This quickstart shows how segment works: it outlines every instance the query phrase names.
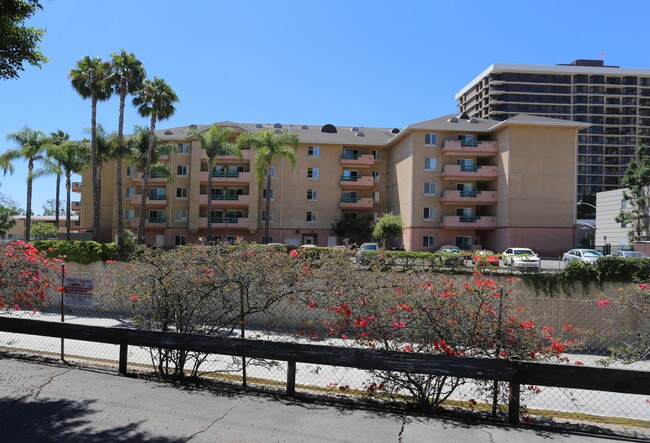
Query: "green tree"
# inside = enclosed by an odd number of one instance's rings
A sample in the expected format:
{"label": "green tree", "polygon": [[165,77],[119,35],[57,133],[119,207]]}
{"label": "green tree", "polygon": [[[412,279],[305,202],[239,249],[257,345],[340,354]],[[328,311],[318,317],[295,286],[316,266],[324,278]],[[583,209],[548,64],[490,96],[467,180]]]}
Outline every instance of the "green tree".
{"label": "green tree", "polygon": [[633,228],[628,235],[631,243],[641,240],[650,240],[650,153],[647,147],[641,143],[635,148],[635,156],[626,168],[621,184],[627,189],[623,193],[624,200],[631,202],[632,209],[622,210],[616,218],[616,222],[631,224]]}
{"label": "green tree", "polygon": [[92,58],[87,55],[77,62],[76,67],[70,71],[69,78],[73,87],[83,99],[91,98],[91,142],[92,156],[91,160],[92,174],[93,216],[93,240],[99,241],[100,215],[100,196],[98,172],[98,157],[96,131],[97,127],[96,116],[97,102],[100,101],[108,100],[112,94],[113,90],[110,83],[112,76],[112,66],[110,62],[103,61],[100,57]]}
{"label": "green tree", "polygon": [[[138,109],[138,113],[144,117],[150,116],[149,139],[147,159],[143,173],[143,181],[142,188],[143,192],[147,188],[150,174],[155,141],[155,129],[157,121],[164,120],[172,116],[175,112],[175,108],[174,104],[178,102],[179,98],[170,86],[162,79],[154,76],[153,80],[148,79],[144,80],[142,87],[133,99],[133,103]],[[141,207],[138,231],[138,239],[140,243],[145,243],[145,233],[144,202]],[[145,199],[145,194],[143,194],[143,202]]]}
{"label": "green tree", "polygon": [[0,237],[5,238],[7,231],[14,227],[16,223],[14,216],[18,215],[18,212],[14,208],[10,208],[2,206],[0,206]]}
{"label": "green tree", "polygon": [[401,237],[403,232],[403,226],[401,216],[391,213],[384,213],[378,218],[373,230],[373,236],[380,240],[385,246],[388,240],[395,237]]}
{"label": "green tree", "polygon": [[214,123],[208,130],[202,131],[197,128],[191,128],[186,135],[193,138],[197,138],[201,144],[201,148],[205,150],[208,162],[208,177],[207,192],[208,196],[207,203],[207,224],[206,237],[209,244],[212,238],[211,225],[211,217],[212,205],[211,201],[212,193],[212,174],[218,157],[226,155],[236,155],[241,159],[242,155],[241,151],[235,143],[232,143],[235,137],[235,132],[229,127],[222,127]]}
{"label": "green tree", "polygon": [[335,222],[333,226],[334,233],[341,238],[346,239],[351,243],[360,244],[368,240],[372,233],[372,216],[368,215],[368,216],[359,217],[354,219],[342,219]]}
{"label": "green tree", "polygon": [[44,240],[49,239],[56,238],[58,232],[58,228],[54,224],[45,222],[36,222],[32,228],[32,235],[35,240]]}
{"label": "green tree", "polygon": [[[60,182],[62,173],[62,169],[61,165],[57,162],[54,163],[51,169],[56,176],[56,181],[55,198],[56,202],[55,209],[55,224],[58,228],[59,224],[60,206],[61,206],[60,197]],[[59,130],[50,134],[50,140],[53,145],[59,146],[66,141],[68,141],[70,138],[69,134],[61,130]],[[48,156],[46,157],[46,161],[50,158],[48,149]]]}
{"label": "green tree", "polygon": [[[154,135],[154,147],[152,152],[149,151],[151,133],[147,127],[136,126],[134,135],[128,139],[125,145],[126,151],[124,158],[134,164],[140,171],[144,171],[149,163],[150,173],[158,176],[171,177],[171,172],[168,166],[160,161],[161,156],[168,154],[171,149],[174,148],[174,144],[169,143],[163,144],[158,143],[158,139]],[[141,186],[141,196],[142,194],[139,217],[141,225],[145,217],[146,209],[146,196],[148,193],[148,184],[143,179]],[[141,242],[139,235],[137,240]]]}
{"label": "green tree", "polygon": [[127,53],[123,48],[120,53],[111,53],[113,69],[112,83],[114,91],[119,97],[119,113],[117,137],[117,145],[113,153],[116,160],[116,181],[117,203],[117,242],[118,246],[123,245],[124,238],[122,167],[123,159],[126,152],[123,134],[125,101],[127,94],[134,94],[141,88],[146,75],[142,62],[132,53]]}
{"label": "green tree", "polygon": [[48,154],[62,166],[64,175],[66,180],[66,206],[65,210],[66,218],[66,240],[71,240],[71,218],[70,202],[71,192],[71,177],[72,173],[80,173],[87,168],[90,163],[91,155],[91,148],[87,142],[67,141],[58,146],[51,147]]}
{"label": "green tree", "polygon": [[238,139],[237,144],[242,149],[255,149],[254,168],[258,184],[261,188],[266,178],[266,192],[264,226],[264,236],[263,243],[268,243],[269,239],[270,224],[270,198],[271,182],[272,178],[271,173],[271,165],[274,160],[284,158],[288,159],[292,169],[296,166],[296,152],[300,142],[297,135],[287,131],[283,131],[278,133],[268,130],[264,130],[254,134],[248,133],[242,134]]}
{"label": "green tree", "polygon": [[[42,215],[47,216],[53,216],[57,215],[65,215],[65,201],[58,203],[64,206],[57,211],[57,203],[55,199],[49,199],[42,205],[43,211]],[[58,226],[58,217],[55,218],[56,222],[57,222],[56,226]]]}
{"label": "green tree", "polygon": [[[31,218],[32,212],[32,184],[34,177],[34,168],[37,162],[43,159],[47,144],[47,139],[41,131],[35,130],[26,127],[17,132],[8,134],[7,139],[18,144],[18,147],[4,152],[1,157],[0,164],[10,165],[15,159],[25,159],[28,163],[27,190],[26,209],[25,232],[25,237],[26,241],[30,241]],[[4,170],[10,170],[13,168],[8,168]]]}
{"label": "green tree", "polygon": [[25,26],[25,21],[33,16],[39,10],[43,10],[39,0],[3,0],[0,4],[0,78],[5,79],[19,78],[18,71],[24,71],[23,62],[39,68],[49,60],[41,52],[39,44],[45,34],[45,30],[32,27]]}

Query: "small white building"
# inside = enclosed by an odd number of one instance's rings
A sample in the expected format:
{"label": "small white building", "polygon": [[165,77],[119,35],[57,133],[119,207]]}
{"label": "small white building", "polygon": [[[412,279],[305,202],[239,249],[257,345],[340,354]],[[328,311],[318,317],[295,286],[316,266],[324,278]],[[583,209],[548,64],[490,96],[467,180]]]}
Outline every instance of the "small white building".
{"label": "small white building", "polygon": [[628,235],[633,226],[619,223],[615,221],[621,210],[632,209],[630,202],[626,201],[623,196],[624,189],[617,189],[615,190],[600,192],[596,194],[596,236],[595,240],[597,245],[611,244],[612,251],[623,249],[632,249],[629,242]]}

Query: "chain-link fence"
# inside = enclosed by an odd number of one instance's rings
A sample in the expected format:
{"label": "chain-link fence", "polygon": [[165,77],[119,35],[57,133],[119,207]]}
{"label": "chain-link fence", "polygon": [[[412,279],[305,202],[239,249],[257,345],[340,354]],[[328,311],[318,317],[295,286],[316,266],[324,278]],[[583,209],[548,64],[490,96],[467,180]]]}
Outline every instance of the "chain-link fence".
{"label": "chain-link fence", "polygon": [[[516,324],[523,329],[533,325],[555,337],[562,335],[561,348],[554,362],[576,365],[603,366],[644,371],[650,370],[647,353],[631,358],[618,352],[640,334],[650,334],[648,322],[639,312],[619,306],[612,296],[582,294],[578,296],[547,297],[534,295],[520,283],[514,289],[507,308],[527,319]],[[507,385],[499,385],[497,394],[493,383],[425,377],[407,376],[408,380],[392,375],[356,369],[297,363],[296,388],[299,392],[317,395],[339,395],[376,401],[409,399],[414,395],[411,389],[419,383],[427,385],[443,407],[456,408],[490,414],[494,407],[492,399],[497,399],[496,412],[503,412],[507,405]],[[254,339],[344,346],[359,345],[344,333],[376,318],[358,316],[355,307],[343,305],[320,305],[306,296],[307,289],[301,289],[273,302],[264,308],[241,315],[232,326],[219,330],[217,334]],[[594,429],[645,438],[650,437],[650,399],[643,396],[571,389],[524,386],[525,420],[546,423],[566,422],[585,430]],[[125,273],[136,272],[123,265],[97,265],[90,269],[79,266],[70,266],[66,276],[94,281],[94,303],[66,304],[61,311],[60,292],[51,289],[48,304],[38,312],[7,311],[3,314],[57,322],[64,321],[70,323],[123,328],[144,327],[134,307],[138,296],[117,305],[112,298]],[[186,355],[185,369],[189,372],[196,368],[199,376],[284,390],[288,363],[226,356]],[[0,332],[0,346],[6,350],[45,355],[94,364],[117,365],[119,346]],[[129,346],[129,368],[148,371],[161,362],[159,351]],[[293,287],[304,287],[313,269],[305,263]],[[389,293],[398,294],[403,289],[393,282],[406,278],[391,273]],[[416,328],[418,324],[395,320],[389,330]],[[436,340],[436,350],[455,356],[454,350]],[[376,348],[409,351],[411,341],[401,347],[380,346]],[[331,275],[331,293],[339,292],[336,275]],[[396,307],[407,313],[408,299],[401,298]],[[420,285],[428,284],[436,278],[417,275]],[[179,361],[174,357],[164,363],[174,366]],[[349,275],[350,280],[364,281],[362,277]],[[362,296],[358,303],[371,303]],[[491,309],[496,309],[497,303],[490,301]],[[347,323],[341,328],[341,318]],[[356,269],[361,275],[365,269]],[[503,326],[509,319],[503,317]]]}

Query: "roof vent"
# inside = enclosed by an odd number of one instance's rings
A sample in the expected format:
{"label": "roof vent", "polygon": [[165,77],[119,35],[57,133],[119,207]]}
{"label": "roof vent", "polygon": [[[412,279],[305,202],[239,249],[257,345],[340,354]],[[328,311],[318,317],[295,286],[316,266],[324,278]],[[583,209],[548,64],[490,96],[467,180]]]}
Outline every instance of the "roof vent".
{"label": "roof vent", "polygon": [[171,135],[174,133],[170,130],[167,130],[163,133],[166,135]]}
{"label": "roof vent", "polygon": [[258,123],[258,124],[255,125],[256,128],[263,128],[263,125]]}
{"label": "roof vent", "polygon": [[397,128],[393,128],[390,132],[393,134],[397,134],[401,131]]}
{"label": "roof vent", "polygon": [[199,127],[195,124],[192,124],[188,127],[191,129],[196,129]]}
{"label": "roof vent", "polygon": [[453,117],[449,119],[449,122],[454,123],[458,123],[459,121],[460,120],[456,117]]}
{"label": "roof vent", "polygon": [[470,119],[469,122],[471,123],[478,124],[479,122],[477,118],[474,117]]}
{"label": "roof vent", "polygon": [[283,124],[277,123],[272,126],[277,129],[282,129],[283,126],[281,125]]}
{"label": "roof vent", "polygon": [[362,132],[357,132],[355,135],[358,137],[363,137],[366,135]]}
{"label": "roof vent", "polygon": [[275,129],[274,133],[277,134],[281,133],[283,131],[280,129]]}
{"label": "roof vent", "polygon": [[321,127],[321,132],[324,133],[338,133],[337,129],[334,125],[330,124],[326,124]]}
{"label": "roof vent", "polygon": [[465,112],[463,112],[463,113],[459,115],[459,118],[464,120],[468,120],[470,119],[469,115]]}
{"label": "roof vent", "polygon": [[351,131],[355,132],[359,132],[359,128],[357,127],[353,127],[352,126]]}
{"label": "roof vent", "polygon": [[300,129],[303,130],[308,130],[308,126],[306,125],[301,125]]}

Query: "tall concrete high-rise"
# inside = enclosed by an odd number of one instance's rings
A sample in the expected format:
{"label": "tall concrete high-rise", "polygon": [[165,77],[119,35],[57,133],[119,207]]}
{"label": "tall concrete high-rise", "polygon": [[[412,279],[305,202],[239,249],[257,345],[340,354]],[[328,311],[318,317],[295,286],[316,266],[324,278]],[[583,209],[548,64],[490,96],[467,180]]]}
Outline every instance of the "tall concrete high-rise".
{"label": "tall concrete high-rise", "polygon": [[[455,95],[460,111],[472,117],[501,120],[505,120],[522,113],[588,123],[592,125],[580,131],[578,136],[577,171],[577,198],[595,203],[595,193],[620,188],[626,166],[634,156],[634,147],[639,143],[650,144],[650,69],[630,69],[604,65],[603,60],[576,60],[571,63],[555,65],[493,64],[471,81]],[[579,208],[583,216],[594,211],[584,204]]]}

